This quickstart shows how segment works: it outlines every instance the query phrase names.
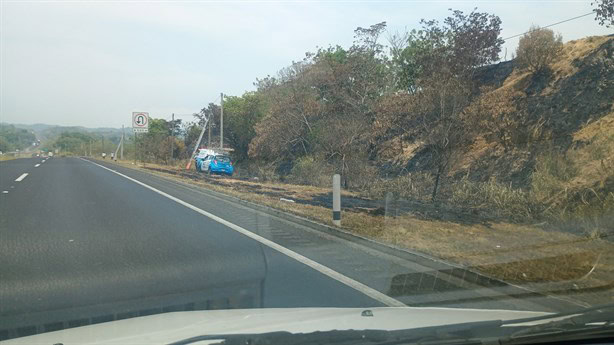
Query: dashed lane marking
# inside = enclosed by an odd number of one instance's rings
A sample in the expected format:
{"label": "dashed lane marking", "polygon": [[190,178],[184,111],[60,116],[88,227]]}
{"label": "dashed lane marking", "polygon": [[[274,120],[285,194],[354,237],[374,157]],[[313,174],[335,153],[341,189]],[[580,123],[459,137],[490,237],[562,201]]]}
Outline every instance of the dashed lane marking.
{"label": "dashed lane marking", "polygon": [[24,173],[16,179],[15,178],[15,182],[20,182],[28,176],[28,173]]}

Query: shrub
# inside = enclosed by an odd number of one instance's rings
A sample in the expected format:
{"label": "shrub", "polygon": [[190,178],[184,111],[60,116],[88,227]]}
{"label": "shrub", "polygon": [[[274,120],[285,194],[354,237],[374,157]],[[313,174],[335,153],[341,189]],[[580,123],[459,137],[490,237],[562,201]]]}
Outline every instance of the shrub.
{"label": "shrub", "polygon": [[363,194],[368,197],[375,199],[384,199],[389,192],[402,199],[406,199],[426,201],[430,200],[431,198],[432,187],[434,183],[434,178],[430,173],[418,172],[404,175],[389,179],[375,179],[363,189]]}
{"label": "shrub", "polygon": [[313,156],[306,156],[298,159],[294,165],[289,176],[287,178],[289,182],[306,185],[309,185],[321,187],[330,186],[332,182],[333,169],[323,160]]}
{"label": "shrub", "polygon": [[235,165],[235,177],[252,179],[255,178],[263,182],[274,182],[279,181],[279,175],[276,173],[277,165],[261,161],[254,161],[248,162],[241,162]]}
{"label": "shrub", "polygon": [[453,185],[452,196],[450,201],[454,204],[464,207],[491,211],[496,217],[503,217],[518,221],[524,221],[532,219],[539,213],[539,208],[529,193],[520,189],[515,189],[505,184],[499,183],[492,179],[486,182],[472,182],[465,178]]}
{"label": "shrub", "polygon": [[552,30],[535,26],[531,26],[530,30],[520,38],[518,47],[516,51],[516,59],[517,63],[521,68],[526,69],[534,73],[539,73],[545,71],[550,63],[552,63],[562,49],[562,36],[559,34],[555,35]]}
{"label": "shrub", "polygon": [[542,201],[556,197],[560,193],[566,191],[567,183],[578,174],[578,169],[570,158],[560,153],[556,152],[549,152],[539,157],[536,161],[535,171],[532,175],[531,180],[531,184],[532,190],[537,200]]}
{"label": "shrub", "polygon": [[[557,209],[556,218],[551,213],[550,217],[560,226],[576,232],[581,232],[591,238],[598,238],[607,235],[614,234],[614,192],[598,192],[591,189],[587,189],[575,194],[566,205],[565,209]],[[574,198],[578,201],[573,202]]]}

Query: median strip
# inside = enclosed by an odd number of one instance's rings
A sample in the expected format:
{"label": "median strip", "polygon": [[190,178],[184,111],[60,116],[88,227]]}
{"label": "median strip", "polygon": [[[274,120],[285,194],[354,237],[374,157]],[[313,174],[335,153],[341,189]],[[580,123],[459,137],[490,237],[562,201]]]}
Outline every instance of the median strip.
{"label": "median strip", "polygon": [[15,182],[20,182],[28,176],[28,173],[24,173],[16,179],[15,178]]}

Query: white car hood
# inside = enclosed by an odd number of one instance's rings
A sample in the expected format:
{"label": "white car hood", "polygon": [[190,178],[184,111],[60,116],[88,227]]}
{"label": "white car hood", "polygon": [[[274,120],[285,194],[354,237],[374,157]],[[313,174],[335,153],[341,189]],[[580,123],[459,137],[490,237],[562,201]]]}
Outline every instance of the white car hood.
{"label": "white car hood", "polygon": [[[316,331],[377,329],[382,330],[396,330],[476,321],[505,320],[547,315],[547,313],[518,311],[439,308],[316,308],[252,309],[174,312],[140,317],[68,329],[8,340],[2,344],[61,344],[65,345],[80,344],[166,344],[195,336],[219,334],[263,333],[277,331],[287,331],[293,333],[307,333]],[[364,310],[370,310],[373,316],[361,316]]]}

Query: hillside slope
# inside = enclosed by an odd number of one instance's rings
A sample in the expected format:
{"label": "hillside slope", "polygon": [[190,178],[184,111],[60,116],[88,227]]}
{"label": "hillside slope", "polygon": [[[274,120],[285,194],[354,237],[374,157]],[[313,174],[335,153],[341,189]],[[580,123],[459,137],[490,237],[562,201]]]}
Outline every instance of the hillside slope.
{"label": "hillside slope", "polygon": [[[602,119],[611,115],[614,110],[614,36],[598,36],[569,42],[565,44],[563,50],[547,74],[535,76],[530,73],[514,67],[514,62],[505,62],[485,69],[478,79],[483,86],[495,86],[494,93],[502,93],[506,89],[514,90],[501,96],[520,94],[523,99],[518,110],[527,114],[526,124],[523,129],[527,132],[506,151],[501,145],[491,138],[492,133],[484,132],[477,134],[472,143],[454,163],[449,172],[448,177],[468,176],[472,181],[487,181],[493,178],[502,183],[511,184],[516,187],[529,187],[538,158],[548,151],[568,152],[590,144],[594,139],[608,136],[608,121]],[[416,164],[421,158],[419,143],[414,143],[411,151],[395,157],[388,157],[395,163],[408,167],[410,171],[415,171],[425,164]],[[515,101],[511,99],[506,100],[510,103]]]}

